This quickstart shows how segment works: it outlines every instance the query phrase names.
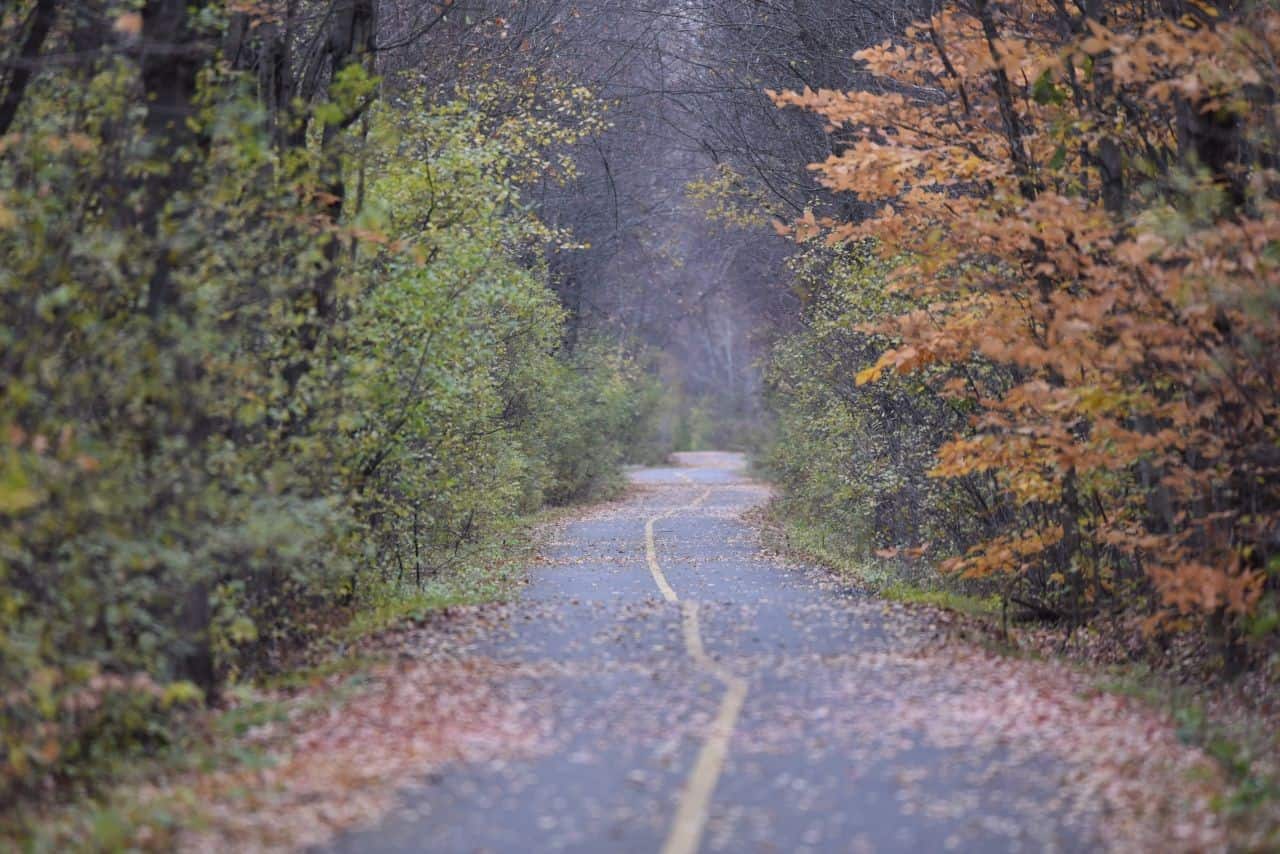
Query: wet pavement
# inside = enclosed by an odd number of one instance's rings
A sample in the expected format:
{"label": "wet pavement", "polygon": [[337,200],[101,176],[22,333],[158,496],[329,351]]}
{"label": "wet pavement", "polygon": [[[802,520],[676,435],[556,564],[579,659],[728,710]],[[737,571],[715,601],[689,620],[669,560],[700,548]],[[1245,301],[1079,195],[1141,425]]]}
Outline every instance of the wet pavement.
{"label": "wet pavement", "polygon": [[601,852],[958,851],[1091,850],[1099,846],[1098,801],[1065,784],[1075,771],[1061,751],[1047,752],[1000,717],[966,711],[1001,702],[982,682],[922,652],[933,638],[927,630],[859,591],[842,589],[820,571],[791,565],[762,551],[744,513],[768,500],[767,488],[745,476],[739,454],[678,454],[678,466],[634,471],[631,496],[566,524],[547,548],[514,615],[469,643],[464,654],[520,666],[500,690],[544,715],[546,736],[530,754],[439,767],[401,794],[399,807],[374,826],[339,838],[329,850],[337,852]]}

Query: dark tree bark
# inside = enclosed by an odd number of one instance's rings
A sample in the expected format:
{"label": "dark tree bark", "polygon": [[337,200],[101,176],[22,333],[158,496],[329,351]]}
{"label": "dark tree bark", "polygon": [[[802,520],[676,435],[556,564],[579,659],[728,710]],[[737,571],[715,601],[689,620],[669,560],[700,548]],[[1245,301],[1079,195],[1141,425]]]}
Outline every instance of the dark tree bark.
{"label": "dark tree bark", "polygon": [[[255,21],[249,13],[238,13],[233,16],[228,29],[224,50],[225,57],[233,69],[252,73],[256,78],[258,95],[265,110],[270,134],[276,149],[283,150],[290,142],[290,129],[295,122],[291,103],[296,88],[293,73],[294,65],[289,43],[295,21],[296,3],[291,0],[286,5],[283,18]],[[297,136],[300,145],[304,136]]]}
{"label": "dark tree bark", "polygon": [[[152,242],[158,239],[160,222],[168,204],[189,187],[195,162],[194,149],[199,143],[197,133],[189,123],[197,90],[199,72],[211,55],[210,45],[193,28],[189,15],[207,5],[206,0],[150,0],[143,8],[143,41],[140,60],[141,80],[146,96],[147,109],[144,127],[151,149],[149,157],[158,168],[152,170],[145,181],[140,226],[143,234]],[[155,265],[149,285],[148,308],[154,318],[175,305],[178,296],[172,284],[170,252],[157,245]]]}
{"label": "dark tree bark", "polygon": [[[324,331],[332,322],[337,312],[336,286],[342,242],[333,234],[324,245],[325,268],[312,282],[308,292],[301,298],[310,304],[302,306],[306,319],[298,331],[299,354],[283,370],[284,381],[292,391],[311,368],[312,354],[319,345]],[[376,0],[333,0],[328,15],[329,25],[325,45],[332,81],[346,68],[373,60],[376,35]],[[364,108],[362,107],[339,123],[326,124],[322,132],[322,180],[326,199],[323,204],[323,214],[334,226],[340,222],[347,193],[343,172],[343,158],[337,146],[339,134],[358,119]],[[286,134],[286,145],[305,145],[305,127],[294,126]],[[318,79],[313,64],[302,84],[304,92],[311,84],[306,81]]]}
{"label": "dark tree bark", "polygon": [[[143,9],[142,45],[139,59],[140,75],[148,106],[143,126],[153,167],[144,181],[138,226],[154,261],[148,287],[148,312],[155,323],[155,334],[164,341],[172,335],[168,316],[181,311],[180,295],[173,279],[173,253],[160,236],[160,225],[167,217],[182,216],[183,196],[190,191],[197,154],[204,144],[191,124],[200,70],[213,54],[206,36],[195,29],[191,18],[207,4],[207,0],[148,0]],[[176,653],[175,674],[200,686],[211,699],[216,696],[217,684],[211,641],[210,585],[204,578],[195,578],[187,589],[179,592],[179,622],[187,645]],[[197,411],[184,413],[184,421],[178,427],[198,439],[202,426]],[[191,359],[179,356],[178,375],[192,380],[196,368]]]}
{"label": "dark tree bark", "polygon": [[7,133],[13,122],[38,63],[43,44],[57,18],[57,0],[39,0],[30,15],[30,22],[26,29],[26,35],[5,85],[4,96],[0,103],[0,135]]}
{"label": "dark tree bark", "polygon": [[[328,51],[334,80],[347,68],[362,64],[372,58],[375,44],[376,0],[335,0],[330,16],[332,22],[328,37]],[[326,124],[321,135],[325,161],[325,191],[327,195],[324,212],[329,220],[336,225],[340,221],[347,195],[341,152],[335,150],[339,134],[357,120],[363,110],[363,106],[339,123]],[[324,325],[332,319],[335,312],[335,286],[341,247],[340,241],[334,236],[325,246],[326,268],[314,283],[313,296],[316,323],[309,323],[302,331],[302,344],[304,351],[314,350]]]}
{"label": "dark tree bark", "polygon": [[1015,102],[1012,85],[1001,62],[1002,58],[999,46],[999,33],[992,11],[989,0],[974,0],[974,9],[983,29],[984,36],[995,66],[992,72],[1000,114],[1011,157],[1019,174],[1022,193],[1028,199],[1034,199],[1041,189],[1033,178],[1031,164],[1024,142],[1025,132]]}

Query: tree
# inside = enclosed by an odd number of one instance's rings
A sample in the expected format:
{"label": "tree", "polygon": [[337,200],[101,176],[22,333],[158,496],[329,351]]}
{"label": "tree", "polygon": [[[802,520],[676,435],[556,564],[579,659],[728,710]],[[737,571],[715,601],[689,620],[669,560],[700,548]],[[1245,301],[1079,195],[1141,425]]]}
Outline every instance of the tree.
{"label": "tree", "polygon": [[815,111],[850,143],[814,169],[832,190],[855,192],[879,209],[863,222],[808,218],[801,233],[826,229],[833,241],[872,239],[883,258],[901,259],[893,284],[916,308],[872,325],[895,343],[857,376],[860,383],[929,369],[939,390],[972,413],[968,429],[939,447],[934,476],[952,478],[991,473],[1014,516],[945,566],[971,576],[1001,576],[1077,624],[1111,602],[1153,613],[1167,628],[1202,621],[1224,644],[1229,664],[1238,663],[1236,642],[1276,571],[1278,354],[1275,310],[1280,274],[1270,250],[1278,225],[1274,168],[1277,19],[1274,9],[1203,4],[1072,6],[1051,2],[1006,6],[977,0],[949,5],[896,40],[857,54],[876,85],[847,91],[811,90],[779,94],[776,102]]}

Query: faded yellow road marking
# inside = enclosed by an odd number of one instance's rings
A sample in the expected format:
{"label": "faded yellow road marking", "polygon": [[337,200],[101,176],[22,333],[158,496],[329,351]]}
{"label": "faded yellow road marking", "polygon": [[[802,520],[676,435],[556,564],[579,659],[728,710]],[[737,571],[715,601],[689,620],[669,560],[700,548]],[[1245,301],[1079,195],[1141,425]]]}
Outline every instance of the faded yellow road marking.
{"label": "faded yellow road marking", "polygon": [[690,656],[702,667],[710,663],[714,669],[714,664],[706,655],[700,631],[700,623],[698,615],[699,603],[686,601],[682,603],[682,624],[683,634],[686,650]]}
{"label": "faded yellow road marking", "polygon": [[[725,763],[733,733],[747,694],[747,682],[719,665],[707,655],[701,634],[698,602],[681,602],[683,637],[687,653],[696,664],[716,677],[727,688],[692,770],[680,794],[676,812],[661,854],[695,854],[699,850],[708,819],[711,800]],[[698,508],[710,495],[712,490],[708,487],[693,503],[647,520],[645,530],[647,562],[655,583],[667,602],[679,602],[678,595],[667,579],[658,560],[654,529],[656,523],[681,511]]]}
{"label": "faded yellow road marking", "polygon": [[666,578],[657,559],[654,532],[654,526],[656,522],[667,517],[662,516],[651,518],[647,521],[645,530],[646,540],[646,556],[649,569],[657,587],[668,602],[674,602],[678,600],[677,595]]}
{"label": "faded yellow road marking", "polygon": [[[671,602],[678,602],[678,596],[668,581],[657,558],[655,535],[655,526],[657,522],[664,520],[683,510],[691,510],[700,507],[711,494],[712,489],[708,488],[687,506],[671,510],[665,513],[647,520],[645,530],[646,561],[656,585],[666,601]],[[688,477],[682,476],[687,481]]]}
{"label": "faded yellow road marking", "polygon": [[745,681],[735,678],[726,688],[718,712],[680,797],[676,814],[662,850],[662,854],[697,854],[708,819],[711,800],[724,766],[733,732],[745,701],[747,686]]}

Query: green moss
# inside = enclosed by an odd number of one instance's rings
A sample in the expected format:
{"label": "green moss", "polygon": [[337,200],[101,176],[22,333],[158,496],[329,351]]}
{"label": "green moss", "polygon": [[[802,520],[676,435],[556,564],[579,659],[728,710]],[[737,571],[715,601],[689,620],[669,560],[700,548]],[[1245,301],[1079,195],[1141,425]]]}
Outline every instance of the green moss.
{"label": "green moss", "polygon": [[878,591],[885,598],[903,603],[928,605],[971,615],[996,619],[1000,618],[1002,607],[1000,597],[994,595],[980,596],[944,589],[924,589],[896,582]]}

